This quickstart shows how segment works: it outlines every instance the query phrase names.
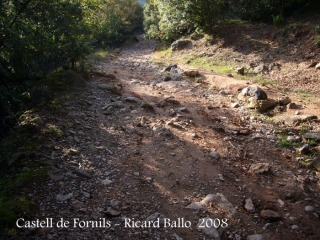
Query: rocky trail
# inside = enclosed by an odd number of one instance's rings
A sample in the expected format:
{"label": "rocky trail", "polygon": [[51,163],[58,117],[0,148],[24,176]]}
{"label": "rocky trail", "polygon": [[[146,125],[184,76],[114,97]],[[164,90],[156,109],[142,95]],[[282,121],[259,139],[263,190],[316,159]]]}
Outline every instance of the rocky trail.
{"label": "rocky trail", "polygon": [[[22,239],[236,239],[256,240],[261,239],[320,239],[319,176],[314,168],[302,166],[293,151],[279,147],[279,136],[287,133],[292,141],[304,141],[293,126],[279,128],[265,117],[248,108],[239,105],[236,94],[208,89],[209,81],[198,82],[185,76],[177,81],[163,81],[162,69],[150,60],[156,45],[153,41],[143,40],[125,49],[116,57],[94,62],[94,71],[84,87],[74,92],[71,98],[64,103],[67,115],[46,115],[44,120],[58,123],[64,130],[63,137],[55,139],[41,149],[49,168],[50,180],[36,186],[28,195],[39,208],[37,219],[52,218],[54,227],[26,229],[20,233]],[[215,75],[215,81],[224,83],[232,78]],[[71,225],[58,228],[55,224],[62,219]],[[318,130],[319,123],[315,121],[311,123]],[[96,221],[93,227],[89,221]]]}

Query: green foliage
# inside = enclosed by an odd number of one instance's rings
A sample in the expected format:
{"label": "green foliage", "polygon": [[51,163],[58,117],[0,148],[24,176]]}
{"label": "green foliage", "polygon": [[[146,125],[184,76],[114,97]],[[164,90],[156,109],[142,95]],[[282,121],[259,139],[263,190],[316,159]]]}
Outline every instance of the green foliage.
{"label": "green foliage", "polygon": [[[142,8],[137,0],[54,0],[50,1],[36,0],[1,0],[0,5],[0,137],[14,122],[13,115],[24,107],[29,100],[20,95],[30,91],[27,81],[37,85],[38,92],[42,93],[41,82],[47,75],[61,68],[76,68],[79,62],[84,67],[83,59],[96,47],[103,48],[110,47],[121,43],[138,28],[142,26]],[[61,86],[58,82],[54,84]]]}
{"label": "green foliage", "polygon": [[9,79],[22,80],[29,78],[42,77],[58,67],[62,64],[70,64],[73,68],[76,62],[85,56],[89,51],[93,44],[106,46],[123,41],[126,35],[130,33],[140,25],[142,21],[142,9],[138,2],[134,0],[59,0],[48,1],[34,0],[23,0],[19,1],[7,0],[3,0],[0,4],[0,31],[1,35],[0,46],[0,77]]}
{"label": "green foliage", "polygon": [[86,24],[91,30],[93,37],[94,45],[100,47],[108,47],[120,43],[124,41],[127,35],[131,33],[142,25],[143,18],[141,5],[135,0],[86,0],[81,2],[83,9],[87,9],[84,13],[84,20]]}
{"label": "green foliage", "polygon": [[191,33],[191,31],[194,27],[194,25],[188,14],[188,5],[191,1],[181,0],[183,1],[173,0],[155,0],[150,0],[146,2],[144,9],[144,27],[147,35],[151,38],[156,38],[167,41],[171,41],[187,33]]}
{"label": "green foliage", "polygon": [[286,18],[306,6],[311,2],[317,2],[314,0],[281,0],[277,1],[273,0],[241,0],[237,1],[233,0],[150,0],[145,3],[144,12],[145,19],[144,22],[145,31],[149,37],[172,41],[186,34],[190,34],[197,29],[202,30],[206,32],[210,32],[214,26],[222,22],[226,22],[230,19],[240,18],[242,20],[274,22],[277,26],[284,23]]}
{"label": "green foliage", "polygon": [[144,19],[143,23],[145,31],[146,31],[146,35],[151,38],[159,38],[161,37],[159,27],[159,23],[160,19],[157,1],[147,1],[147,4],[145,4],[144,9]]}

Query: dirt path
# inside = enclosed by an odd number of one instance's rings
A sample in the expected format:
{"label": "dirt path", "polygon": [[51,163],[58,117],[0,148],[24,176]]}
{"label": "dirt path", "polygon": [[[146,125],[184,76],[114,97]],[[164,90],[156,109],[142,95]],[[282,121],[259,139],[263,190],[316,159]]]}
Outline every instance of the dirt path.
{"label": "dirt path", "polygon": [[[96,62],[95,67],[100,74],[93,75],[85,88],[75,93],[71,100],[65,103],[68,113],[64,116],[50,116],[64,128],[64,137],[55,140],[43,149],[48,159],[51,179],[42,186],[36,186],[30,196],[40,208],[39,219],[52,218],[54,226],[62,218],[70,223],[69,227],[59,228],[55,227],[24,231],[24,239],[218,239],[246,239],[249,235],[260,234],[265,239],[319,239],[319,189],[315,172],[300,166],[291,153],[278,147],[275,128],[261,118],[252,117],[252,112],[243,108],[229,108],[231,98],[205,88],[189,80],[163,82],[159,68],[149,61],[156,44],[151,41],[142,41],[121,52],[115,59]],[[152,228],[133,228],[131,223],[126,227],[125,222],[154,220],[159,219],[168,225]],[[221,225],[219,229],[197,229],[197,225],[205,216],[215,220],[215,224]],[[265,173],[259,174],[249,169],[256,163],[265,163]],[[82,226],[76,219],[82,221],[95,220],[103,227]],[[252,200],[254,206],[243,207],[248,199]],[[209,194],[213,194],[202,204],[190,204],[202,201]],[[304,210],[307,205],[312,207],[309,212]],[[248,239],[260,239],[258,235]],[[212,224],[208,218],[204,223]]]}

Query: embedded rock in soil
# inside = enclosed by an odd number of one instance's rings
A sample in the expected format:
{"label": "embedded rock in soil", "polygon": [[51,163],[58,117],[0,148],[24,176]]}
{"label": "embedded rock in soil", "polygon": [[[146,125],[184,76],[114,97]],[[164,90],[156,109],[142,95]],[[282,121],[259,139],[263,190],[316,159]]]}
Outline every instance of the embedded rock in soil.
{"label": "embedded rock in soil", "polygon": [[271,221],[276,221],[281,220],[281,216],[278,212],[271,210],[263,210],[260,212],[260,216],[265,219]]}
{"label": "embedded rock in soil", "polygon": [[306,206],[305,209],[306,212],[314,212],[315,210],[313,206]]}
{"label": "embedded rock in soil", "polygon": [[227,215],[226,216],[231,218],[237,211],[224,195],[220,193],[216,193],[218,194],[210,194],[205,197],[202,201],[192,203],[186,207],[187,209],[198,210],[210,207],[214,208],[219,211],[220,211]]}
{"label": "embedded rock in soil", "polygon": [[56,200],[60,202],[63,202],[68,200],[72,198],[73,198],[73,193],[70,193],[65,195],[61,194],[57,194],[56,196]]}
{"label": "embedded rock in soil", "polygon": [[253,164],[250,166],[249,173],[254,174],[261,174],[268,173],[270,170],[270,165],[267,163],[256,163],[258,164]]}
{"label": "embedded rock in soil", "polygon": [[228,217],[232,217],[237,211],[224,195],[220,193],[216,193],[218,194],[210,194],[205,197],[200,203],[201,205],[206,206],[210,206],[217,209],[222,211],[222,212],[226,213]]}
{"label": "embedded rock in soil", "polygon": [[205,217],[207,218],[200,219],[197,225],[197,229],[203,232],[211,238],[215,240],[219,240],[221,239],[219,234],[217,230],[217,228],[215,228],[214,224],[206,224],[207,222],[212,221],[209,217]]}
{"label": "embedded rock in soil", "polygon": [[251,198],[245,200],[245,205],[244,207],[248,212],[253,213],[255,212],[255,207],[251,199]]}

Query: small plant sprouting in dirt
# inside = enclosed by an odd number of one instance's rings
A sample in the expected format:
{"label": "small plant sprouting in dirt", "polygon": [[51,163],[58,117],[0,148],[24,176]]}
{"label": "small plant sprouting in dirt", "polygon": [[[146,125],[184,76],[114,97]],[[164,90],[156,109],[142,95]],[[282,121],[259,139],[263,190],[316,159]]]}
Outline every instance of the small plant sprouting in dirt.
{"label": "small plant sprouting in dirt", "polygon": [[284,134],[280,136],[280,140],[279,143],[282,148],[284,148],[293,149],[293,148],[298,146],[298,143],[293,141],[288,140],[288,135],[286,134]]}

